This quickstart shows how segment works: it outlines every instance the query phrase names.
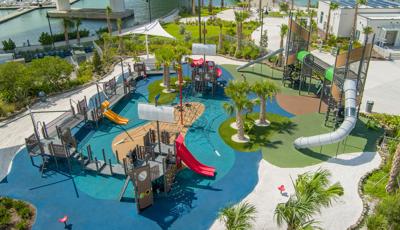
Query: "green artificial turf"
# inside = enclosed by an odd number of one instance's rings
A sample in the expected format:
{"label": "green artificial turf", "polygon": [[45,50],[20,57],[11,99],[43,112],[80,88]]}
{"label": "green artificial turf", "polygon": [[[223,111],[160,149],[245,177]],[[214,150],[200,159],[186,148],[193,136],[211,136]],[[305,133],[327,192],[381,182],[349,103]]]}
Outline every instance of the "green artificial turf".
{"label": "green artificial turf", "polygon": [[[177,96],[178,92],[178,86],[174,84],[177,80],[177,78],[175,77],[171,77],[171,88],[176,90],[176,92],[172,93],[163,93],[162,90],[166,88],[163,87],[159,85],[164,81],[161,79],[155,81],[148,85],[149,97],[149,103],[155,104],[155,96],[160,93],[160,97],[157,104],[161,105],[170,104],[174,101]],[[186,77],[183,79],[187,82],[191,80],[190,79]]]}
{"label": "green artificial turf", "polygon": [[363,118],[359,119],[355,128],[345,141],[338,144],[333,144],[307,149],[298,150],[294,148],[293,143],[296,138],[303,136],[305,137],[315,135],[331,132],[332,128],[325,127],[324,124],[325,114],[313,113],[315,114],[311,114],[296,116],[291,119],[292,123],[288,123],[288,126],[282,129],[281,132],[277,132],[269,138],[269,143],[264,147],[262,147],[263,158],[274,165],[281,167],[303,167],[316,164],[327,160],[336,155],[337,154],[359,152],[371,152],[376,151],[376,143],[378,139],[382,134],[383,130],[374,131],[367,128],[365,124],[366,120]]}
{"label": "green artificial turf", "polygon": [[[232,136],[238,132],[229,125],[235,121],[235,117],[230,117],[220,125],[219,129],[219,133],[223,140],[230,146],[234,149],[238,151],[245,152],[253,152],[259,150],[263,146],[267,146],[269,143],[269,139],[274,133],[279,131],[291,121],[288,118],[274,114],[267,113],[267,118],[271,123],[271,125],[267,127],[262,127],[254,126],[251,132],[246,133],[250,138],[250,143],[237,143],[231,140]],[[251,113],[246,120],[251,121],[258,119],[259,113]]]}
{"label": "green artificial turf", "polygon": [[[283,72],[279,70],[275,70],[264,64],[256,64],[251,67],[247,67],[239,72],[235,69],[239,66],[230,64],[221,66],[226,70],[232,75],[234,79],[239,80],[243,80],[242,73],[246,77],[246,81],[247,81],[251,84],[257,81],[264,80],[268,80],[273,82],[281,88],[281,93],[289,95],[298,95],[298,89],[294,89],[286,86],[284,87],[282,83]],[[317,81],[313,80],[310,88],[310,92],[316,92],[316,85]],[[307,93],[305,91],[309,89],[305,85],[303,88],[303,93]]]}

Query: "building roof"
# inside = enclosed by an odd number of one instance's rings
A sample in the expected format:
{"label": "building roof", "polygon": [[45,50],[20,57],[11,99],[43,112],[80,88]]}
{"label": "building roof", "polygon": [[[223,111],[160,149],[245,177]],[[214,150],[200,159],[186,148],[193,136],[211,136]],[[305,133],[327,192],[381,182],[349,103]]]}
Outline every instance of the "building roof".
{"label": "building roof", "polygon": [[400,20],[400,14],[386,13],[363,13],[359,16],[369,19],[374,20]]}
{"label": "building roof", "polygon": [[[398,2],[387,0],[368,0],[367,7],[370,8],[400,8],[400,2]],[[333,2],[335,2],[339,3],[341,9],[342,8],[354,8],[356,0],[333,0]],[[330,1],[326,1],[324,2],[328,2]]]}

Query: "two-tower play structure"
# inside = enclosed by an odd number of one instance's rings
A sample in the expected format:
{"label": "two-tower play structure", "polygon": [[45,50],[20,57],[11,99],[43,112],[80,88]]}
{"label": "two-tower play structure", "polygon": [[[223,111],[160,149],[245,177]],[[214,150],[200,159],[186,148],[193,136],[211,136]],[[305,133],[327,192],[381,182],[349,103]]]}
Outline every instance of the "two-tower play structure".
{"label": "two-tower play structure", "polygon": [[[197,174],[207,177],[215,177],[216,168],[203,164],[195,158],[184,144],[184,136],[179,133],[172,133],[167,130],[149,130],[143,135],[143,145],[130,146],[130,149],[126,155],[119,154],[116,150],[116,163],[110,159],[103,148],[99,153],[91,145],[79,142],[94,130],[100,128],[105,119],[122,126],[129,124],[129,119],[123,117],[113,110],[113,106],[136,91],[137,82],[148,77],[144,63],[135,63],[133,72],[122,69],[121,76],[96,83],[97,93],[89,99],[84,98],[76,102],[70,99],[71,110],[56,112],[64,112],[60,117],[48,124],[35,120],[34,114],[40,112],[36,111],[30,113],[34,127],[34,133],[25,139],[27,150],[33,166],[38,167],[42,175],[51,170],[73,174],[82,172],[114,177],[125,177],[125,182],[119,194],[119,200],[123,202],[129,183],[133,184],[136,207],[139,212],[153,204],[157,193],[163,193],[168,194],[176,183],[175,178],[178,172],[186,166]],[[176,122],[174,108],[170,106],[158,106],[139,103],[138,107],[139,119],[153,121]],[[217,70],[210,67],[207,74],[217,74]]]}
{"label": "two-tower play structure", "polygon": [[325,125],[333,127],[335,130],[330,133],[308,137],[301,137],[295,140],[294,146],[299,149],[325,145],[334,143],[338,143],[346,138],[351,132],[355,126],[358,118],[370,61],[372,53],[375,36],[366,36],[364,44],[359,47],[355,48],[353,40],[349,41],[347,51],[343,51],[340,47],[337,47],[335,61],[333,65],[329,64],[312,54],[309,49],[311,41],[312,29],[311,23],[304,23],[305,21],[300,18],[295,18],[292,13],[289,18],[289,28],[285,51],[285,62],[283,80],[283,84],[298,89],[299,93],[306,90],[309,94],[312,88],[320,98],[320,105],[318,111],[321,112],[321,105],[323,102],[327,103],[327,109],[325,117]]}

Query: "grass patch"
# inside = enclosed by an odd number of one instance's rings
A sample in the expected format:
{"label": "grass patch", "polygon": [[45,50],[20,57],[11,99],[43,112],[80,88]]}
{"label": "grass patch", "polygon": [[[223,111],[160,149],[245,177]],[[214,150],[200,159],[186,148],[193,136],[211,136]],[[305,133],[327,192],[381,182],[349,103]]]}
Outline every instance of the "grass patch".
{"label": "grass patch", "polygon": [[[213,7],[212,13],[209,12],[208,7],[202,7],[201,12],[201,16],[211,16],[211,15],[220,13],[222,11],[227,9],[225,6],[224,8],[218,7]],[[196,14],[191,14],[191,8],[189,13],[189,11],[186,11],[179,14],[182,18],[191,17],[198,17],[198,13],[196,8]]]}
{"label": "grass patch", "polygon": [[[176,90],[176,92],[172,93],[163,93],[162,90],[166,89],[160,85],[163,81],[162,79],[155,81],[148,85],[149,97],[149,103],[155,104],[155,96],[160,93],[160,97],[157,104],[161,105],[170,104],[174,101],[177,96],[179,89],[177,85],[175,85],[176,80],[177,82],[177,77],[171,77],[171,88]],[[190,81],[190,78],[185,77],[184,79],[186,82]]]}
{"label": "grass patch", "polygon": [[389,172],[390,168],[388,166],[387,169],[382,169],[375,172],[371,174],[365,182],[363,186],[363,190],[364,194],[370,195],[372,197],[381,199],[387,197],[388,195],[385,188],[389,178]]}
{"label": "grass patch", "polygon": [[270,139],[270,141],[267,146],[262,148],[263,158],[273,164],[280,167],[303,167],[316,164],[328,160],[332,157],[335,157],[336,153],[340,154],[344,153],[363,152],[372,152],[376,151],[376,142],[383,132],[383,130],[374,131],[370,130],[366,127],[366,119],[362,118],[358,120],[356,126],[352,132],[348,137],[345,145],[341,142],[338,149],[338,144],[333,144],[307,149],[298,150],[294,148],[293,143],[296,138],[303,136],[308,136],[321,134],[331,132],[333,128],[325,127],[324,124],[325,114],[313,113],[315,114],[310,114],[297,116],[291,119],[292,123],[288,123],[287,127],[283,128],[281,132],[276,132]]}
{"label": "grass patch", "polygon": [[288,16],[289,15],[285,13],[281,14],[281,12],[271,11],[273,12],[268,12],[267,18],[268,17],[273,17],[278,18],[276,17],[280,18]]}
{"label": "grass patch", "polygon": [[[245,76],[247,81],[251,84],[257,81],[264,80],[268,80],[274,82],[276,85],[281,86],[281,93],[289,95],[298,95],[298,88],[294,89],[286,86],[284,87],[282,84],[283,71],[273,69],[265,64],[256,64],[251,67],[247,67],[239,72],[235,69],[239,66],[230,64],[221,66],[226,70],[232,75],[234,79],[243,80],[241,76],[243,73]],[[310,93],[316,92],[316,87],[317,81],[313,79],[312,84],[310,88]],[[306,93],[308,85],[302,87],[304,92]]]}
{"label": "grass patch", "polygon": [[[164,24],[163,27],[166,31],[177,39],[180,40],[184,40],[184,34],[180,34],[179,31],[180,26],[178,24],[174,23],[167,23],[169,24]],[[207,31],[206,38],[217,37],[219,36],[219,33],[220,29],[218,25],[207,25],[206,27]],[[190,32],[191,34],[193,39],[196,40],[199,36],[199,29],[198,25],[186,24],[185,23],[186,32]],[[243,36],[246,37],[250,36],[253,31],[255,30],[256,26],[252,26],[247,24],[244,24],[243,29]],[[235,36],[231,33],[236,33],[236,27],[232,22],[232,26],[228,27],[229,26],[225,26],[221,29],[223,30],[223,34],[231,34],[231,36]]]}
{"label": "grass patch", "polygon": [[[284,117],[274,114],[267,113],[267,118],[271,123],[271,125],[267,127],[262,127],[254,126],[251,132],[246,133],[250,138],[250,143],[237,143],[231,140],[232,135],[236,134],[238,131],[230,127],[230,124],[235,121],[235,117],[230,117],[220,125],[219,129],[219,133],[222,138],[229,146],[238,151],[245,152],[253,152],[259,150],[263,146],[267,145],[269,143],[269,139],[273,133],[278,132],[281,128],[283,124],[290,122],[288,118]],[[258,119],[259,113],[250,113],[246,121],[254,122],[254,120]]]}

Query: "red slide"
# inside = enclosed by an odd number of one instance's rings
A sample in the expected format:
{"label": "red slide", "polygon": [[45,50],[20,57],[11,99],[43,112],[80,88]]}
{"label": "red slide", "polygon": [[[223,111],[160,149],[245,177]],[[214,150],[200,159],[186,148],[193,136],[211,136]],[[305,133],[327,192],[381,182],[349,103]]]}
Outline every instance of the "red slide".
{"label": "red slide", "polygon": [[185,165],[195,172],[201,175],[206,176],[213,177],[215,174],[215,168],[213,167],[207,166],[198,161],[190,152],[186,147],[184,144],[184,139],[182,135],[180,134],[176,141],[177,157],[184,162]]}

